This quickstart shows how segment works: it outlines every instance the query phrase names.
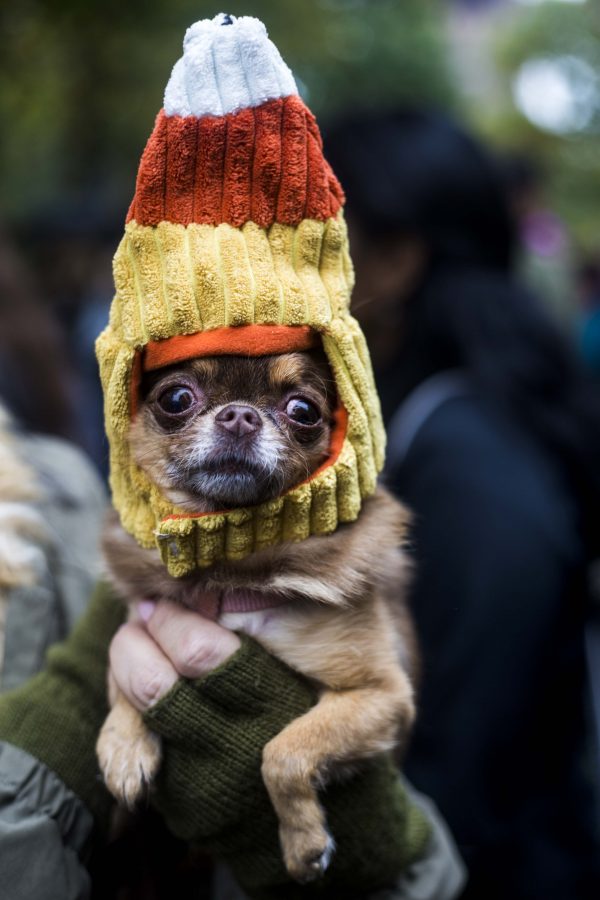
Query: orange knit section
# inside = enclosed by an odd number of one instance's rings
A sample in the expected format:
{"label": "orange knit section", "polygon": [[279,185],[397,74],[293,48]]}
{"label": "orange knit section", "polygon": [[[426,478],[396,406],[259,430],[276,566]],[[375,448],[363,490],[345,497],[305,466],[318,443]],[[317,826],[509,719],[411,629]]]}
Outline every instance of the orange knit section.
{"label": "orange knit section", "polygon": [[343,190],[323,156],[321,137],[315,118],[298,96],[292,95],[220,117],[167,117],[161,109],[140,163],[135,194],[126,219],[150,226],[166,221],[186,225],[192,223],[217,225],[224,222],[238,228],[249,220],[266,229],[274,223],[296,226],[305,218],[323,221],[336,215],[344,201]]}
{"label": "orange knit section", "polygon": [[230,326],[188,335],[179,335],[158,341],[149,341],[143,351],[143,371],[150,371],[180,362],[191,358],[224,355],[262,356],[308,350],[319,346],[320,340],[317,334],[308,326],[262,325],[253,324],[244,326]]}
{"label": "orange knit section", "polygon": [[149,341],[144,348],[136,353],[133,362],[130,389],[130,407],[132,418],[137,411],[140,386],[143,373],[199,357],[227,355],[240,355],[254,357],[310,350],[320,346],[321,342],[317,333],[309,326],[261,325],[254,324],[245,326],[229,326],[187,335],[178,335],[158,341]]}

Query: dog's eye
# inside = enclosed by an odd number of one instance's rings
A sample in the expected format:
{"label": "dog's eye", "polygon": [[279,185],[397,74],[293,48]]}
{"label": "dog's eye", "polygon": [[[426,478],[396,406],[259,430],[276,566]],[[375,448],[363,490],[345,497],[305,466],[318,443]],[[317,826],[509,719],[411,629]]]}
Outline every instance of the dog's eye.
{"label": "dog's eye", "polygon": [[321,423],[321,415],[316,405],[309,401],[302,398],[293,398],[287,402],[286,410],[286,414],[291,421],[305,427],[311,427]]}
{"label": "dog's eye", "polygon": [[185,385],[176,385],[168,388],[160,394],[157,400],[158,405],[163,412],[175,416],[180,415],[188,411],[196,402],[196,397],[190,388]]}

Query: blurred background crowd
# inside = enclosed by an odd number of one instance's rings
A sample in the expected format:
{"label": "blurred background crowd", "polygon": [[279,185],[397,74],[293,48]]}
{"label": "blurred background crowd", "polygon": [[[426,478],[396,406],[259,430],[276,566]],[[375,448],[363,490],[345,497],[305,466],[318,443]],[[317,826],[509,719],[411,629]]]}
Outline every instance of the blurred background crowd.
{"label": "blurred background crowd", "polygon": [[[598,754],[594,736],[594,563],[600,552],[600,6],[591,0],[233,0],[225,11],[261,17],[323,128],[327,154],[348,194],[347,210],[357,279],[354,309],[369,339],[391,441],[387,481],[415,512],[413,606],[423,649],[420,720],[405,765],[416,786],[433,796],[452,827],[472,875],[465,897],[567,900],[600,896],[597,786]],[[204,0],[25,0],[0,7],[0,112],[4,125],[0,138],[0,396],[26,428],[69,437],[82,446],[105,474],[107,458],[93,344],[107,317],[112,292],[111,257],[120,238],[140,156],[187,24],[221,10]]]}

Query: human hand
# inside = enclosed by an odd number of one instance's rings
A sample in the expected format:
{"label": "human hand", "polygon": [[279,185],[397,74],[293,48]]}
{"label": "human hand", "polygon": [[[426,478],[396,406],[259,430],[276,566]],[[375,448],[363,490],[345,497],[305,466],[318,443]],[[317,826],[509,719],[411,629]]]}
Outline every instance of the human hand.
{"label": "human hand", "polygon": [[122,626],[112,640],[109,653],[111,670],[118,687],[133,706],[143,713],[150,709],[174,687],[179,678],[196,679],[203,677],[229,659],[242,645],[238,635],[180,605],[164,601],[157,602],[143,601],[137,606],[138,618]]}

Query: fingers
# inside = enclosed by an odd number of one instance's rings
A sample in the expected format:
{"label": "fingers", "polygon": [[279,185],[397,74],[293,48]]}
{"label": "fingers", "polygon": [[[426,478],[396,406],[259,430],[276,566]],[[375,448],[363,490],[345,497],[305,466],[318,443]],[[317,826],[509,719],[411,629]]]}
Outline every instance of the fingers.
{"label": "fingers", "polygon": [[110,661],[112,674],[119,689],[137,709],[143,712],[160,700],[173,686],[179,677],[196,678],[203,676],[224,662],[239,649],[241,642],[237,635],[179,605],[162,601],[156,604],[146,602],[139,604],[138,611],[145,623],[131,622],[123,626],[116,634],[110,646]]}
{"label": "fingers", "polygon": [[169,659],[141,625],[137,623],[130,623],[121,627],[112,640],[109,652],[111,671],[118,687],[134,707],[143,712],[152,706],[168,692],[178,679],[179,675]]}
{"label": "fingers", "polygon": [[148,618],[145,610],[146,627],[149,633],[168,658],[176,671],[182,676],[188,678],[202,677],[224,662],[239,649],[241,642],[238,635],[186,608],[166,601],[160,601]]}

